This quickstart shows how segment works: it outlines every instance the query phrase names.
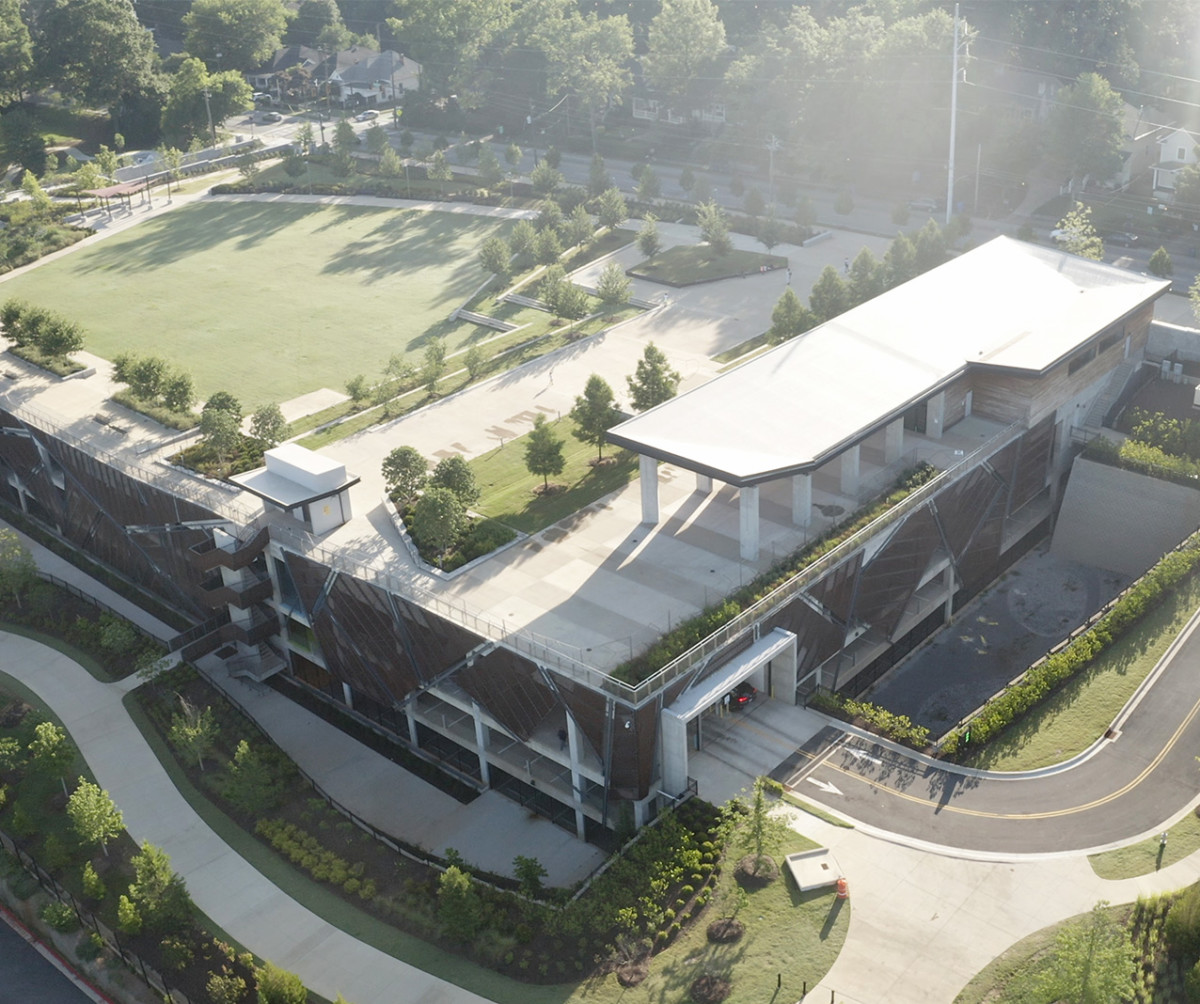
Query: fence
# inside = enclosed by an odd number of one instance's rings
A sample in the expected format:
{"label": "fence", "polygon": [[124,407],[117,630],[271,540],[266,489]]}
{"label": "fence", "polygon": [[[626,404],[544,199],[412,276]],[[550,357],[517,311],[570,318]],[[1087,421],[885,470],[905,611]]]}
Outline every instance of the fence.
{"label": "fence", "polygon": [[96,933],[104,943],[135,975],[139,975],[158,994],[176,1004],[191,1004],[190,998],[180,989],[170,985],[164,974],[154,968],[122,942],[118,934],[101,921],[68,890],[64,887],[7,833],[0,831],[0,846],[15,858],[29,875],[35,879],[43,890],[60,902],[70,906],[82,926]]}

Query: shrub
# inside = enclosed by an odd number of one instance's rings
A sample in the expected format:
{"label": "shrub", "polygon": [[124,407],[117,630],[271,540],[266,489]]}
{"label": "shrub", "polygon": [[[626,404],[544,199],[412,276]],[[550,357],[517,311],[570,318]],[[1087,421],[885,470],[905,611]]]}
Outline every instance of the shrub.
{"label": "shrub", "polygon": [[192,947],[184,938],[169,936],[162,939],[161,944],[162,960],[167,967],[177,970],[182,970],[192,963],[194,959],[194,952]]}
{"label": "shrub", "polygon": [[83,961],[92,961],[98,958],[104,950],[104,941],[96,931],[89,931],[81,939],[76,948],[76,956]]}
{"label": "shrub", "polygon": [[308,998],[307,991],[299,977],[268,962],[254,971],[259,1004],[307,1004]]}
{"label": "shrub", "polygon": [[106,892],[105,885],[96,872],[90,860],[83,866],[82,875],[82,884],[85,896],[97,902],[104,899]]}
{"label": "shrub", "polygon": [[1172,954],[1176,956],[1188,967],[1193,967],[1200,959],[1200,882],[1188,887],[1170,908],[1163,929]]}
{"label": "shrub", "polygon": [[44,905],[39,914],[42,920],[55,930],[64,933],[72,932],[78,928],[79,922],[74,910],[68,904],[57,901],[53,901]]}

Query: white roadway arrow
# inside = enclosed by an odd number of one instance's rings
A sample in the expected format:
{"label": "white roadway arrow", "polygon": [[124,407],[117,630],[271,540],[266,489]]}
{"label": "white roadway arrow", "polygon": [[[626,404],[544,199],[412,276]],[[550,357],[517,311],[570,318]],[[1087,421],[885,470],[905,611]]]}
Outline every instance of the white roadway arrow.
{"label": "white roadway arrow", "polygon": [[831,783],[818,780],[809,776],[806,780],[815,785],[823,791],[827,793],[841,795],[843,794],[836,786]]}
{"label": "white roadway arrow", "polygon": [[882,764],[882,760],[867,753],[861,750],[851,748],[847,748],[846,752],[860,761],[866,761],[878,766]]}

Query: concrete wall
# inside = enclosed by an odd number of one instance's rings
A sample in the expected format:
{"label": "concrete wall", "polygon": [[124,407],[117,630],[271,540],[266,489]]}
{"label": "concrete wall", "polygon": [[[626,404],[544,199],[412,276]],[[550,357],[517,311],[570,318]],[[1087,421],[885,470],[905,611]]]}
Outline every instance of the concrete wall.
{"label": "concrete wall", "polygon": [[1075,460],[1053,536],[1051,551],[1066,558],[1132,576],[1138,575],[1200,526],[1200,490],[1100,464],[1081,457]]}
{"label": "concrete wall", "polygon": [[1157,321],[1151,325],[1146,350],[1146,357],[1157,360],[1178,353],[1178,359],[1185,361],[1200,361],[1200,330]]}

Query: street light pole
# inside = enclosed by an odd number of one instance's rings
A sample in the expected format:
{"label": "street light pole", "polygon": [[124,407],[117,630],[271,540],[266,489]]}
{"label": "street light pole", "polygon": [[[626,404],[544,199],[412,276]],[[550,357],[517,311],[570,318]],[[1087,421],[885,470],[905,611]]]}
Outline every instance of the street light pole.
{"label": "street light pole", "polygon": [[780,150],[782,145],[779,139],[774,134],[770,134],[767,139],[765,146],[769,154],[769,181],[770,201],[773,206],[775,202],[774,173],[773,163],[774,154]]}

